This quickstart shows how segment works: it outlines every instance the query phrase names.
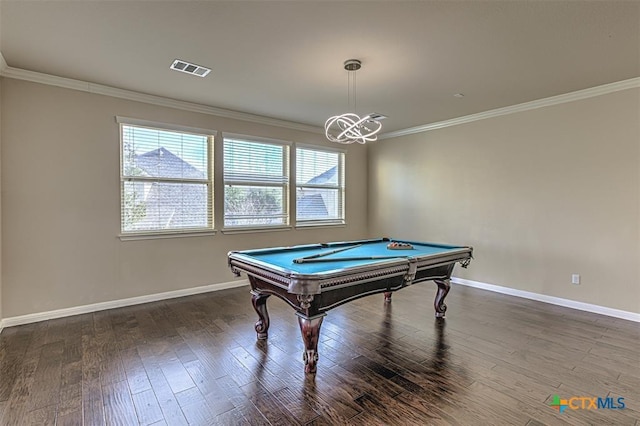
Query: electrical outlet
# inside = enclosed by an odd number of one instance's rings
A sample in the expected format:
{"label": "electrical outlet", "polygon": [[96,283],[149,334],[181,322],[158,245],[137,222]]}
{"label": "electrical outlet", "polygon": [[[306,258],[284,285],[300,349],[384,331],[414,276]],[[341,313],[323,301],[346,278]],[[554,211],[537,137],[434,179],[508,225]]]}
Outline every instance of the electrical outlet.
{"label": "electrical outlet", "polygon": [[578,274],[572,274],[571,282],[575,285],[579,285],[580,283],[580,275]]}

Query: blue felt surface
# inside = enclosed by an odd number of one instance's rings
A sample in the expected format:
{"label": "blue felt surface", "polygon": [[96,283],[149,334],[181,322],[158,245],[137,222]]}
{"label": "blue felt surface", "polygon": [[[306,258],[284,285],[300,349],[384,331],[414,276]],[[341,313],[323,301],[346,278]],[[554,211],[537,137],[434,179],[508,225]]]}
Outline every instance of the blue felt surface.
{"label": "blue felt surface", "polygon": [[411,242],[414,248],[409,250],[393,250],[386,248],[390,241],[382,241],[366,242],[359,246],[348,250],[322,257],[320,259],[333,259],[337,261],[295,264],[293,260],[354,245],[361,243],[356,241],[352,244],[348,243],[334,246],[330,245],[325,248],[319,246],[311,247],[294,247],[277,250],[258,250],[241,252],[256,260],[300,274],[311,274],[324,273],[328,271],[388,261],[392,262],[397,259],[379,260],[339,260],[344,258],[379,256],[395,256],[400,259],[430,256],[457,250],[461,247],[424,243]]}

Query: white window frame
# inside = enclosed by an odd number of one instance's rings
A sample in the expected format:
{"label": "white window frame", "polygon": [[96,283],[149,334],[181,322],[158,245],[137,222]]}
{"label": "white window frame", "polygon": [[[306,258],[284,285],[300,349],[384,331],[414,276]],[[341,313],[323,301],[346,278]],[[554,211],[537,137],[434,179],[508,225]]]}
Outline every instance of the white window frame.
{"label": "white window frame", "polygon": [[[222,233],[263,232],[291,229],[290,220],[291,215],[290,211],[291,183],[291,142],[280,140],[241,134],[223,132],[222,137],[222,156],[223,182],[222,186],[223,190],[222,203]],[[265,224],[259,224],[237,225],[231,226],[225,225],[228,217],[225,212],[226,194],[226,189],[227,185],[244,186],[256,186],[282,188],[283,198],[283,211],[282,215],[283,223],[271,225]],[[283,179],[279,180],[268,177],[264,179],[251,179],[245,176],[234,176],[226,171],[224,166],[225,162],[224,154],[225,146],[227,140],[237,140],[252,143],[278,146],[283,149],[283,166],[282,175]]]}
{"label": "white window frame", "polygon": [[338,181],[336,185],[328,184],[299,184],[297,181],[297,171],[293,197],[297,200],[298,190],[306,188],[313,189],[335,189],[339,191],[340,203],[341,210],[339,219],[320,219],[302,220],[298,218],[297,205],[296,200],[296,228],[302,228],[324,226],[344,226],[346,223],[346,185],[345,181],[346,167],[346,150],[332,147],[326,147],[318,145],[296,144],[295,159],[296,171],[300,159],[297,154],[297,150],[299,149],[338,154]]}
{"label": "white window frame", "polygon": [[[213,145],[218,131],[173,124],[163,123],[127,117],[116,116],[116,121],[119,125],[120,165],[120,240],[129,240],[154,238],[182,237],[215,234],[214,223],[214,186],[213,163]],[[124,176],[124,149],[123,130],[124,126],[145,128],[198,135],[207,137],[207,179],[153,177],[139,176]],[[205,227],[163,229],[124,231],[122,218],[124,201],[124,182],[159,183],[197,183],[206,185],[208,198],[207,211],[207,223]]]}

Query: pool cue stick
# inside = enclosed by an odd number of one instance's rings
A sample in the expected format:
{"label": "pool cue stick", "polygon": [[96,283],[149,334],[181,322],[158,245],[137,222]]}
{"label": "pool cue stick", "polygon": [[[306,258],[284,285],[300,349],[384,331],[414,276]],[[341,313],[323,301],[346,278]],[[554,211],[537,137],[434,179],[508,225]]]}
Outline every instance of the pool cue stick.
{"label": "pool cue stick", "polygon": [[359,257],[337,258],[326,259],[322,258],[313,258],[305,259],[303,258],[295,260],[295,263],[303,263],[326,262],[353,261],[368,260],[377,260],[392,259],[407,258],[412,257],[407,255],[401,255],[397,256],[365,256]]}
{"label": "pool cue stick", "polygon": [[358,244],[351,246],[342,248],[329,251],[308,256],[296,259],[294,259],[294,263],[303,263],[303,261],[305,261],[309,259],[313,259],[322,257],[336,253],[348,250],[362,246],[362,244]]}

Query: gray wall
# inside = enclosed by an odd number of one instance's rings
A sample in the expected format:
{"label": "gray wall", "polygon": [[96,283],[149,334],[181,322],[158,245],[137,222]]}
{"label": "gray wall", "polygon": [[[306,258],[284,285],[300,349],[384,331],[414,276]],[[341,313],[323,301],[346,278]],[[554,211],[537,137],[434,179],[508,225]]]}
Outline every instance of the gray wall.
{"label": "gray wall", "polygon": [[0,78],[0,328],[1,330],[3,316],[3,312],[2,305],[3,307],[2,294],[2,253],[2,191],[2,167],[1,169],[2,161],[2,99],[3,101],[2,92],[2,78]]}
{"label": "gray wall", "polygon": [[[348,146],[346,158],[346,186],[347,226],[272,232],[147,240],[123,241],[119,240],[119,131],[115,115],[173,124],[329,146],[322,135],[223,118],[12,79],[4,78],[2,82],[2,234],[2,313],[5,318],[227,282],[235,279],[227,267],[227,251],[232,250],[362,238],[367,236],[367,165],[366,146]],[[222,193],[222,181],[215,182],[218,199]]]}
{"label": "gray wall", "polygon": [[[1,83],[3,79],[0,76],[0,331],[2,327],[3,312],[2,305],[3,307],[2,296],[2,239],[2,193],[1,189],[2,187],[1,183],[2,171],[1,167],[2,149],[2,85]],[[4,66],[4,59],[0,52],[0,67]],[[1,40],[1,30],[0,33],[0,46],[2,45]],[[0,13],[2,9],[0,6]],[[1,16],[0,21],[1,23]]]}
{"label": "gray wall", "polygon": [[[321,145],[327,144],[321,135],[206,115],[16,80],[3,77],[0,81],[0,238],[0,316],[5,318],[226,282],[234,279],[226,267],[227,250],[388,235],[392,237],[474,245],[476,257],[468,270],[457,268],[454,275],[471,280],[640,313],[640,90],[634,89],[379,142],[366,146],[349,146],[347,156],[347,227],[135,241],[119,241],[119,140],[115,115]],[[580,287],[569,284],[572,272],[583,276]]]}
{"label": "gray wall", "polygon": [[[453,275],[466,279],[633,312],[640,312],[640,89],[631,89],[596,97],[381,141],[369,146],[369,235],[383,234],[401,238],[473,245],[475,258],[468,270],[457,268]],[[577,286],[570,283],[573,272],[582,275],[582,284]]]}

